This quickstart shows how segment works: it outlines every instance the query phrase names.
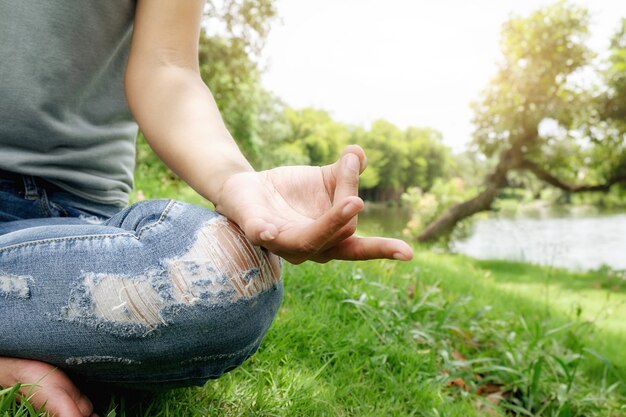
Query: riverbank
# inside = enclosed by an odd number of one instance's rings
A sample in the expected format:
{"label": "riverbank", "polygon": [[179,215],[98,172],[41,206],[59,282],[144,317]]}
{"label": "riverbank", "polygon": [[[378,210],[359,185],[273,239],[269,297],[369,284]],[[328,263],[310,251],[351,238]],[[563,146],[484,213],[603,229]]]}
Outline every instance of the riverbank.
{"label": "riverbank", "polygon": [[338,262],[285,267],[285,301],[274,324],[258,353],[240,368],[201,388],[176,390],[139,407],[145,416],[234,416],[249,415],[312,416],[321,415],[468,416],[540,415],[545,416],[626,416],[626,323],[626,280],[609,272],[580,273],[502,261],[477,261],[466,257],[419,252],[412,262],[373,261],[353,264]]}

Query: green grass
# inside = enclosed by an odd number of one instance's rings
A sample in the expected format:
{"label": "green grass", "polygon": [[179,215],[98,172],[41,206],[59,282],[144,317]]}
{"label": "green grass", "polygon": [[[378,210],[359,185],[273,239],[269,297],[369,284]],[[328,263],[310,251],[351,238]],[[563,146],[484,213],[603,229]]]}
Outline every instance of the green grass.
{"label": "green grass", "polygon": [[23,386],[17,385],[14,386],[3,389],[0,388],[0,417],[36,417],[44,414],[42,410],[38,410],[33,407],[28,400],[30,395],[28,393],[24,396],[17,391]]}
{"label": "green grass", "polygon": [[[338,262],[322,265],[308,264],[285,268],[285,300],[277,318],[260,350],[242,367],[203,387],[171,391],[134,408],[137,415],[154,416],[473,416],[626,416],[626,323],[626,286],[623,278],[608,271],[581,274],[511,262],[473,260],[465,257],[422,252],[410,263],[375,261],[354,264]],[[131,415],[119,401],[110,409],[109,417]],[[0,417],[13,415],[0,408]]]}

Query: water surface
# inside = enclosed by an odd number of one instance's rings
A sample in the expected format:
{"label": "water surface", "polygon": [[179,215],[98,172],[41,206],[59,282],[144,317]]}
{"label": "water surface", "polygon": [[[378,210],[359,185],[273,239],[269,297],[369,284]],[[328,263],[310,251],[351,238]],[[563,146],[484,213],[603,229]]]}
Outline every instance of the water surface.
{"label": "water surface", "polygon": [[626,270],[626,213],[594,216],[571,216],[552,218],[518,218],[514,219],[500,218],[483,219],[476,222],[472,233],[468,239],[453,243],[453,250],[479,259],[496,259],[515,260],[545,265],[581,270],[595,269],[605,265],[615,269]]}
{"label": "water surface", "polygon": [[[452,251],[481,259],[493,259],[514,260],[578,270],[595,269],[605,265],[615,269],[626,270],[626,213],[600,213],[584,208],[567,209],[559,208],[534,207],[523,211],[517,217],[493,214],[488,218],[479,219],[475,223],[471,235],[466,239],[452,243]],[[389,206],[382,204],[373,204],[368,202],[364,213],[359,216],[359,230],[371,235],[379,235],[402,238],[402,231],[411,216],[407,207]]]}

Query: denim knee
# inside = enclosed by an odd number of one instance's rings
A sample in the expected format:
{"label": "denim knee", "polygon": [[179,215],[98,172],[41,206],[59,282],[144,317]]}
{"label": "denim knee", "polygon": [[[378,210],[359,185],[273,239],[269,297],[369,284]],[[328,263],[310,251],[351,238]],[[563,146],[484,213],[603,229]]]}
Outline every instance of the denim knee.
{"label": "denim knee", "polygon": [[[217,213],[188,204],[171,201],[146,201],[125,209],[100,225],[59,225],[29,229],[16,234],[14,240],[23,235],[23,242],[14,242],[1,253],[6,265],[11,265],[11,276],[25,276],[24,282],[29,288],[28,296],[10,298],[0,309],[11,317],[3,329],[8,331],[24,317],[31,317],[20,334],[0,343],[0,354],[46,361],[88,380],[145,387],[164,387],[200,384],[239,365],[256,350],[275,317],[282,299],[281,260],[262,248],[252,245],[236,225]],[[35,341],[45,328],[49,345],[42,349]]]}
{"label": "denim knee", "polygon": [[[92,310],[100,313],[96,326],[126,340],[122,343],[136,352],[132,355],[118,357],[114,373],[110,362],[106,371],[98,356],[66,359],[66,366],[101,380],[103,372],[107,373],[109,382],[130,386],[141,384],[143,388],[155,388],[201,384],[238,366],[256,351],[274,319],[282,300],[281,259],[266,250],[251,244],[237,225],[222,216],[197,207],[175,202],[170,208],[161,228],[150,223],[142,229],[147,245],[155,249],[160,267],[139,277],[109,276],[100,274],[84,281],[84,288],[90,297],[89,304]],[[171,257],[172,250],[165,245],[148,243],[152,239],[176,239],[180,242],[187,242],[184,249]],[[176,235],[191,230],[194,236],[187,240]],[[189,218],[203,220],[190,228]],[[145,231],[146,227],[154,229],[153,235]],[[158,248],[165,248],[161,255]]]}

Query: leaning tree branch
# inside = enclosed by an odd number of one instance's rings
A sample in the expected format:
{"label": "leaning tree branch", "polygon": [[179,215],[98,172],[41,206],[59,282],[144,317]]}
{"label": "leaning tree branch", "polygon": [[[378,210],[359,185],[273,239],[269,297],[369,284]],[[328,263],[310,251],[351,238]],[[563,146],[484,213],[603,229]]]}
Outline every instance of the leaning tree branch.
{"label": "leaning tree branch", "polygon": [[580,185],[570,184],[561,180],[532,161],[525,160],[520,164],[519,169],[524,169],[530,171],[538,178],[551,185],[571,193],[586,192],[606,192],[614,185],[622,182],[626,182],[626,175],[617,175],[610,178],[601,184],[586,184]]}
{"label": "leaning tree branch", "polygon": [[451,231],[460,220],[473,215],[479,212],[490,210],[493,203],[503,187],[506,185],[508,171],[518,166],[520,152],[519,145],[510,149],[504,150],[500,155],[499,162],[494,171],[487,178],[484,190],[476,196],[464,202],[454,205],[427,226],[417,237],[417,241],[422,242],[433,241],[438,237]]}
{"label": "leaning tree branch", "polygon": [[475,197],[462,203],[453,206],[433,222],[428,225],[418,236],[417,240],[421,242],[431,241],[443,234],[450,232],[460,220],[482,211],[490,210],[493,202],[502,188],[494,184],[489,184],[491,185]]}

